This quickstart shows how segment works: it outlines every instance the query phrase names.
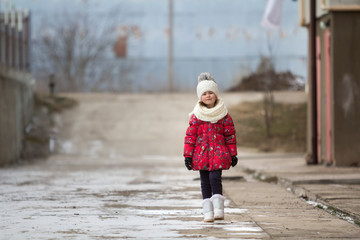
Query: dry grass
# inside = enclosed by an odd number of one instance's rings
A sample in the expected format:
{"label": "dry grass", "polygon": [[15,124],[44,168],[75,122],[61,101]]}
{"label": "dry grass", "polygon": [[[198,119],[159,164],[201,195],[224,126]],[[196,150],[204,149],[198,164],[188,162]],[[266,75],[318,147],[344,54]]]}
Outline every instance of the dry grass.
{"label": "dry grass", "polygon": [[58,95],[53,96],[37,94],[35,94],[34,97],[35,103],[35,107],[45,107],[51,112],[61,112],[62,110],[74,107],[78,103],[74,99],[66,97],[56,96]]}
{"label": "dry grass", "polygon": [[263,106],[263,102],[246,102],[230,108],[229,111],[234,121],[237,133],[238,145],[244,147],[256,148],[265,152],[273,151],[296,152],[306,152],[306,104],[289,104],[275,103],[273,117],[270,130],[271,136],[267,138],[266,133]]}

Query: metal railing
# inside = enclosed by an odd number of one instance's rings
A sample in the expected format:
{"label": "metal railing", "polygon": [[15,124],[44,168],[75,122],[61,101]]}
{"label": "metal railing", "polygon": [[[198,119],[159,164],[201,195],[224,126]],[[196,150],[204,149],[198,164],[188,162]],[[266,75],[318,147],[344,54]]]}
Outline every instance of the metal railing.
{"label": "metal railing", "polygon": [[30,71],[30,15],[28,11],[16,10],[13,8],[8,12],[6,8],[4,13],[0,13],[0,62],[1,64],[11,68],[26,71]]}

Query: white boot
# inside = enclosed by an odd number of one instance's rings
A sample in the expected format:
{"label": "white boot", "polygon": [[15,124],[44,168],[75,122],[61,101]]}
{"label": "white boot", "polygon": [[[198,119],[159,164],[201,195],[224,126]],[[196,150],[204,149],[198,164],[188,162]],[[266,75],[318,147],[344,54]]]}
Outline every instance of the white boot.
{"label": "white boot", "polygon": [[213,205],[212,201],[208,198],[206,199],[204,199],[202,203],[203,209],[204,218],[204,222],[213,222],[214,220],[214,216]]}
{"label": "white boot", "polygon": [[217,220],[223,220],[224,218],[224,203],[225,197],[219,194],[216,194],[211,197],[212,204],[213,202],[214,214],[214,219]]}

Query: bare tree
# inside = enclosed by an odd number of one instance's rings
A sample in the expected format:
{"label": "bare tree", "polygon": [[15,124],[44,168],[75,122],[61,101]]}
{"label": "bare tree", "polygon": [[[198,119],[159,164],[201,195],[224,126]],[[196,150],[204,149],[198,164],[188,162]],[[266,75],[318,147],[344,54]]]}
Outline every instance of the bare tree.
{"label": "bare tree", "polygon": [[[38,77],[45,79],[51,74],[55,74],[58,81],[56,87],[64,91],[96,91],[102,83],[112,81],[116,61],[112,49],[115,39],[115,22],[108,19],[100,21],[100,19],[90,19],[87,11],[76,15],[64,14],[61,20],[44,24],[36,38],[34,43],[35,51],[35,71]],[[107,16],[111,16],[110,12]]]}
{"label": "bare tree", "polygon": [[261,56],[261,60],[259,65],[257,69],[257,73],[262,79],[264,96],[263,101],[264,119],[266,130],[267,137],[271,137],[271,124],[273,117],[274,102],[273,85],[273,81],[275,81],[275,72],[272,59],[268,57]]}
{"label": "bare tree", "polygon": [[271,123],[273,119],[274,103],[274,98],[273,89],[274,83],[276,76],[274,64],[275,60],[274,55],[274,44],[271,40],[271,33],[269,30],[267,33],[267,45],[269,53],[269,57],[261,56],[261,61],[258,67],[257,72],[264,76],[264,97],[263,102],[264,114],[264,118],[266,130],[267,137],[271,137]]}

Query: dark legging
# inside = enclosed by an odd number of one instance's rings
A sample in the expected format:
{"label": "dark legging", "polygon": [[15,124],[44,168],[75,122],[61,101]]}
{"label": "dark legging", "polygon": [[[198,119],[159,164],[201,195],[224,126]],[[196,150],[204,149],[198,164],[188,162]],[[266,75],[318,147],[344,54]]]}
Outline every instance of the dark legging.
{"label": "dark legging", "polygon": [[221,194],[222,196],[222,170],[210,171],[202,170],[200,171],[201,187],[203,199],[210,198],[211,198],[213,194]]}

